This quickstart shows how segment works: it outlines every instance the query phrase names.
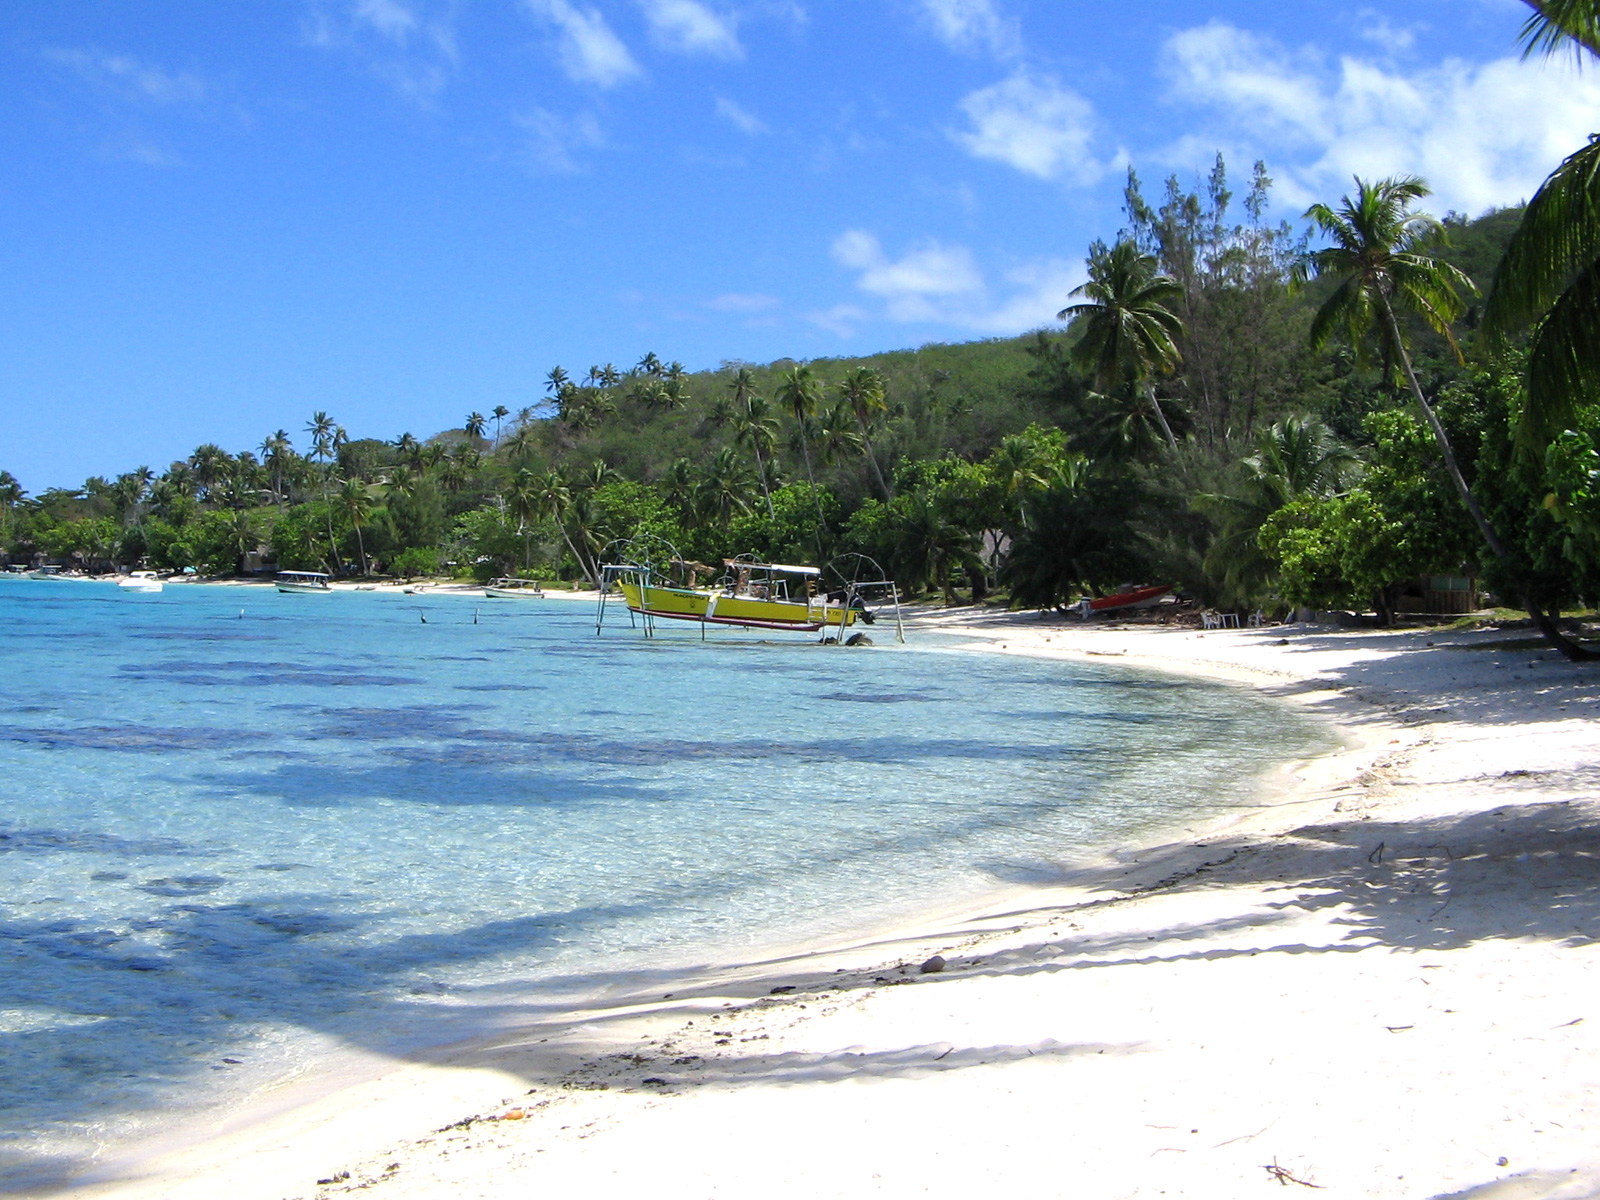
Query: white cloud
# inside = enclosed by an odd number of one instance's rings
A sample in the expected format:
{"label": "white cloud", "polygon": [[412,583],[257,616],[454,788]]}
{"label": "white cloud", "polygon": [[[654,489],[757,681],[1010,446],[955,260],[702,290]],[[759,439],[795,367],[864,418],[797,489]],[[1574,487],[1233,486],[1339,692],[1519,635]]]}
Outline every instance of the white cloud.
{"label": "white cloud", "polygon": [[781,303],[779,299],[770,295],[754,293],[727,293],[706,302],[705,307],[714,311],[739,314],[756,314],[766,312],[778,307]]}
{"label": "white cloud", "polygon": [[1371,42],[1386,52],[1403,52],[1411,50],[1416,44],[1416,27],[1403,27],[1394,25],[1382,14],[1371,8],[1363,8],[1355,15],[1362,23],[1359,33],[1364,40]]}
{"label": "white cloud", "polygon": [[[883,316],[896,323],[945,325],[987,334],[1015,334],[1050,323],[1070,292],[1084,278],[1081,265],[1050,259],[1021,264],[1002,274],[1004,295],[996,301],[970,248],[927,240],[895,259],[886,253],[877,237],[862,230],[848,230],[835,240],[831,254],[837,263],[856,272],[856,288],[881,302]],[[830,311],[832,325],[811,314],[812,322],[836,332],[868,318],[858,309],[843,315],[840,307]]]}
{"label": "white cloud", "polygon": [[767,133],[769,128],[757,117],[733,101],[719,95],[716,105],[717,114],[743,132],[752,136]]}
{"label": "white cloud", "polygon": [[1097,124],[1093,108],[1081,95],[1050,77],[1037,78],[1024,70],[999,83],[969,94],[960,102],[971,128],[951,133],[953,139],[975,157],[1001,162],[1042,179],[1065,179],[1080,183],[1090,183],[1104,175],[1107,165],[1098,161],[1092,151]]}
{"label": "white cloud", "polygon": [[454,8],[451,4],[432,5],[426,0],[315,0],[302,26],[305,42],[321,49],[346,52],[365,62],[368,72],[389,84],[402,96],[423,107],[430,106],[448,84],[459,59],[454,26]]}
{"label": "white cloud", "polygon": [[1021,50],[1020,28],[1015,20],[1002,17],[995,7],[993,0],[917,0],[925,21],[945,43],[955,49],[965,51],[983,50],[1002,58],[1015,57]]}
{"label": "white cloud", "polygon": [[110,89],[129,99],[162,105],[185,102],[198,102],[206,98],[206,85],[200,77],[188,72],[171,72],[143,62],[131,55],[106,53],[97,49],[57,49],[45,51],[46,60],[69,68],[90,83]]}
{"label": "white cloud", "polygon": [[869,313],[855,305],[841,304],[827,309],[806,314],[806,319],[812,323],[842,339],[847,339],[853,336],[858,326],[870,318]]}
{"label": "white cloud", "polygon": [[542,108],[535,108],[532,112],[515,118],[516,122],[528,132],[526,158],[535,169],[563,173],[575,173],[582,169],[577,157],[579,151],[601,147],[606,143],[598,121],[591,113],[581,113],[569,119]]}
{"label": "white cloud", "polygon": [[1349,188],[1353,174],[1369,178],[1401,173],[1419,173],[1433,186],[1438,207],[1473,212],[1526,199],[1562,157],[1584,143],[1590,131],[1600,127],[1600,72],[1581,72],[1564,60],[1525,62],[1512,56],[1477,65],[1450,58],[1432,67],[1410,67],[1403,73],[1366,59],[1346,56],[1331,64],[1310,50],[1297,51],[1225,24],[1215,23],[1174,34],[1164,46],[1162,60],[1173,100],[1215,111],[1214,127],[1196,132],[1181,149],[1187,154],[1195,144],[1232,145],[1246,155],[1268,158],[1289,204],[1331,199]]}
{"label": "white cloud", "polygon": [[555,27],[557,31],[557,53],[565,71],[572,80],[608,87],[615,86],[641,73],[638,64],[597,9],[576,6],[567,0],[523,0],[525,9],[533,16]]}
{"label": "white cloud", "polygon": [[665,48],[684,53],[703,54],[726,59],[740,59],[745,55],[737,36],[733,16],[718,14],[700,0],[640,0],[654,40]]}

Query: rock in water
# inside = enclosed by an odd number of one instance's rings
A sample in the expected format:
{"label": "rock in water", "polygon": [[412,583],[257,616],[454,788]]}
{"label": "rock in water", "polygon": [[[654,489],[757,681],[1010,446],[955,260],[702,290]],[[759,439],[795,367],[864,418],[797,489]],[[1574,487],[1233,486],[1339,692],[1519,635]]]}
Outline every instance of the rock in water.
{"label": "rock in water", "polygon": [[946,961],[942,956],[936,954],[922,963],[919,969],[920,973],[925,974],[939,973],[945,969]]}

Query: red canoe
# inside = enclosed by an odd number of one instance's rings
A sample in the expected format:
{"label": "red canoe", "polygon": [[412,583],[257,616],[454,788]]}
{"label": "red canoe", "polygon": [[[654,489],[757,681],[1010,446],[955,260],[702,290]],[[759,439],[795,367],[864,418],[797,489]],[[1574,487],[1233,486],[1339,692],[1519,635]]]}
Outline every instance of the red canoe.
{"label": "red canoe", "polygon": [[1089,602],[1089,609],[1094,612],[1104,612],[1118,609],[1147,607],[1156,603],[1165,596],[1171,593],[1172,588],[1168,586],[1152,586],[1123,592],[1094,599]]}

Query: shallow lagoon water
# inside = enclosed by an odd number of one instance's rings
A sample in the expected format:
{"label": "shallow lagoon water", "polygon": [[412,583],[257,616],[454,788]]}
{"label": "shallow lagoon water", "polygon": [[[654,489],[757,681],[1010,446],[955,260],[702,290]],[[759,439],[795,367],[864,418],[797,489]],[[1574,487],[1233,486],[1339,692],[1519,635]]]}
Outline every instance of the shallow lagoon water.
{"label": "shallow lagoon water", "polygon": [[158,596],[127,596],[107,583],[0,581],[0,1048],[0,1183],[69,1172],[104,1147],[303,1067],[336,1044],[390,1052],[467,1037],[538,1001],[736,948],[841,933],[1050,873],[1080,854],[1244,802],[1263,766],[1322,747],[1314,728],[1241,691],[1093,666],[941,652],[939,644],[855,651],[723,631],[703,644],[691,628],[645,640],[614,614],[598,640],[588,605],[361,593],[292,597],[261,588],[170,587]]}

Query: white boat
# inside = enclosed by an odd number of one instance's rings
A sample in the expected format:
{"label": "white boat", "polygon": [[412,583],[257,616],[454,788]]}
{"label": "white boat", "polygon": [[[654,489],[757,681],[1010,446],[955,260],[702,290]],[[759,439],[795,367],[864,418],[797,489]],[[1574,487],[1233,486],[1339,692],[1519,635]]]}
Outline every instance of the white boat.
{"label": "white boat", "polygon": [[158,593],[163,591],[163,584],[152,571],[137,571],[118,581],[119,590],[137,593]]}
{"label": "white boat", "polygon": [[324,573],[296,571],[278,571],[275,581],[278,592],[302,594],[329,594],[332,590],[329,583],[330,576]]}
{"label": "white boat", "polygon": [[53,580],[62,578],[62,570],[59,566],[48,565],[26,572],[26,578],[34,580]]}
{"label": "white boat", "polygon": [[505,577],[489,580],[485,587],[485,596],[489,598],[543,598],[543,593],[539,581],[526,579]]}

